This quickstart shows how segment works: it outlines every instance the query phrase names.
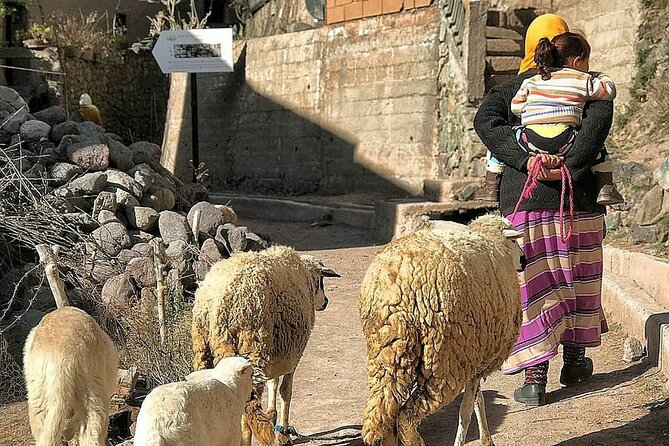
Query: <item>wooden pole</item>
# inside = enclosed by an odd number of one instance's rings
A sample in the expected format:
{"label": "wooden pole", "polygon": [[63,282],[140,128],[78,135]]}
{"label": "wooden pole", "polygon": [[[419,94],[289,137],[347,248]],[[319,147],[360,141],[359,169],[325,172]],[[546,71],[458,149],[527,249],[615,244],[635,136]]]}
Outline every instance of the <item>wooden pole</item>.
{"label": "wooden pole", "polygon": [[197,248],[199,245],[199,234],[201,219],[201,209],[196,209],[193,215],[192,230],[192,231],[194,238],[194,244]]}
{"label": "wooden pole", "polygon": [[156,277],[156,296],[161,346],[164,350],[166,348],[167,338],[167,331],[165,321],[165,294],[164,273],[163,275],[164,267],[162,261],[162,252],[164,247],[161,242],[153,242],[154,266]]}
{"label": "wooden pole", "polygon": [[45,244],[41,244],[36,246],[40,261],[44,266],[47,279],[58,309],[63,308],[70,305],[67,296],[64,283],[59,277],[58,260],[58,252],[60,248],[56,244],[51,248]]}

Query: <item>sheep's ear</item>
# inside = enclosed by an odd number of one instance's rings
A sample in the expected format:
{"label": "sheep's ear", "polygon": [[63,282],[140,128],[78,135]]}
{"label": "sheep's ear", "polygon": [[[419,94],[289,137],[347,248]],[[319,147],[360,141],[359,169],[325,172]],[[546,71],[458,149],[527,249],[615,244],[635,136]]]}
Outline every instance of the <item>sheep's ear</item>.
{"label": "sheep's ear", "polygon": [[253,374],[254,369],[253,364],[248,364],[239,370],[238,374],[241,376],[249,376]]}
{"label": "sheep's ear", "polygon": [[322,276],[325,277],[341,278],[341,275],[336,272],[332,269],[327,267],[321,267],[320,271]]}
{"label": "sheep's ear", "polygon": [[502,232],[504,236],[505,237],[510,240],[515,240],[520,238],[525,234],[521,231],[518,231],[514,229],[504,229]]}

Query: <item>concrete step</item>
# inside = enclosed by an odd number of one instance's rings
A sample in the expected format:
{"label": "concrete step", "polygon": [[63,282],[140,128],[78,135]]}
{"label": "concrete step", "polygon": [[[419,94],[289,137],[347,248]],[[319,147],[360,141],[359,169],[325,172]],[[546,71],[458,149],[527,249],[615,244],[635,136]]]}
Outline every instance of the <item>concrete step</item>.
{"label": "concrete step", "polygon": [[495,86],[499,85],[509,80],[516,78],[518,76],[514,73],[498,74],[492,73],[494,74],[487,74],[485,77],[485,90],[488,91]]}
{"label": "concrete step", "polygon": [[481,181],[475,180],[462,180],[440,179],[435,180],[427,179],[423,183],[423,195],[426,200],[434,202],[453,202],[454,200],[463,201],[471,199],[479,188]]}
{"label": "concrete step", "polygon": [[522,58],[517,56],[486,56],[486,73],[516,73],[518,70],[522,61]]}
{"label": "concrete step", "polygon": [[524,53],[524,50],[522,46],[522,42],[510,39],[486,39],[486,52],[488,56],[513,56],[522,57]]}
{"label": "concrete step", "polygon": [[375,220],[374,206],[316,204],[289,199],[274,197],[237,195],[233,194],[210,194],[210,202],[217,204],[230,204],[237,213],[244,218],[269,220],[270,221],[303,222],[328,221],[337,224],[342,224],[365,229],[373,229]]}
{"label": "concrete step", "polygon": [[604,267],[606,272],[616,275],[626,277],[632,280],[661,305],[665,308],[669,309],[669,264],[662,259],[638,252],[632,252],[607,246],[604,251]]}
{"label": "concrete step", "polygon": [[628,334],[635,337],[646,344],[649,363],[655,366],[659,366],[666,376],[669,371],[669,311],[656,301],[635,282],[629,278],[608,273],[605,275],[602,288],[602,304],[607,314],[610,318],[619,323]]}
{"label": "concrete step", "polygon": [[523,36],[517,31],[513,29],[509,28],[493,26],[486,26],[486,38],[495,39],[508,39],[520,41],[523,41]]}

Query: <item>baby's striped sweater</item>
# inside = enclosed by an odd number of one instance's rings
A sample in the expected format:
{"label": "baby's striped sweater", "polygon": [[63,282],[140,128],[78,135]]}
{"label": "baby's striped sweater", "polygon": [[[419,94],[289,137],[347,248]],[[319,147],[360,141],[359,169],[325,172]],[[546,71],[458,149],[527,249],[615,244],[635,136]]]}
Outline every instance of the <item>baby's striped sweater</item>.
{"label": "baby's striped sweater", "polygon": [[511,111],[520,117],[523,125],[550,124],[562,124],[574,127],[580,127],[585,102],[599,100],[612,101],[616,95],[616,88],[614,82],[605,74],[592,74],[569,68],[561,68],[552,71],[550,80],[543,80],[541,75],[532,76],[524,81],[512,101],[511,106]]}

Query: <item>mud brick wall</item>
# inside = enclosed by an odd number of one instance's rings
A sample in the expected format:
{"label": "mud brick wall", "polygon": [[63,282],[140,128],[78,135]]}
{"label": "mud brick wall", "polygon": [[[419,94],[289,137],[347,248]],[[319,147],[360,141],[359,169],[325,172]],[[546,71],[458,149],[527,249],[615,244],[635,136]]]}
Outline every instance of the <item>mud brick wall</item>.
{"label": "mud brick wall", "polygon": [[400,12],[428,6],[432,3],[432,0],[326,0],[326,20],[328,24],[336,23],[358,19],[365,17],[370,17]]}
{"label": "mud brick wall", "polygon": [[[235,73],[199,76],[200,158],[211,169],[213,190],[236,190],[303,194],[307,193],[332,194],[363,190],[392,190],[402,194],[421,192],[423,178],[434,178],[439,170],[437,149],[439,46],[437,8],[425,8],[414,13],[387,15],[309,31],[252,39],[237,44]],[[190,141],[189,114],[185,112],[181,126],[184,143]]]}

